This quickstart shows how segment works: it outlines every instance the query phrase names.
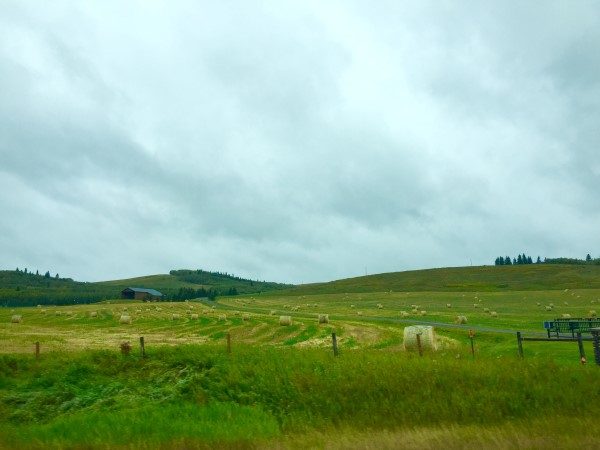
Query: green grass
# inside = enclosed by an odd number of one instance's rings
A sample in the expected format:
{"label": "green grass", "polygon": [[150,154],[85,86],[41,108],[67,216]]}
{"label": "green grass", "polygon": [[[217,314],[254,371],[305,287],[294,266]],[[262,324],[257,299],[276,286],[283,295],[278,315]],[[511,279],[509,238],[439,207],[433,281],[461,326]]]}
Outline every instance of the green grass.
{"label": "green grass", "polygon": [[94,446],[129,445],[149,446],[224,443],[239,445],[257,445],[265,440],[281,439],[285,434],[300,434],[329,429],[392,430],[414,427],[491,426],[503,427],[510,422],[579,415],[584,405],[586,415],[595,416],[600,410],[596,402],[580,402],[585,398],[597,398],[600,394],[600,379],[597,367],[569,367],[544,361],[488,358],[455,360],[454,355],[432,355],[422,358],[409,354],[373,350],[347,351],[335,359],[328,351],[286,348],[236,346],[230,356],[222,349],[186,346],[182,347],[151,349],[147,359],[104,351],[46,355],[38,362],[28,356],[6,355],[0,358],[0,445],[6,447],[70,447],[85,444]]}
{"label": "green grass", "polygon": [[462,292],[487,292],[515,290],[519,291],[532,290],[552,290],[570,288],[600,288],[600,266],[588,265],[570,265],[534,264],[532,265],[464,267],[434,269],[387,273],[339,280],[326,283],[318,283],[297,286],[287,291],[291,295],[301,295],[335,293],[354,293],[396,291],[401,292],[433,291]]}
{"label": "green grass", "polygon": [[[17,448],[249,448],[462,448],[466,447],[545,448],[559,441],[569,448],[587,448],[600,439],[600,432],[591,418],[598,415],[600,406],[589,400],[600,397],[599,367],[579,364],[577,343],[524,343],[525,360],[517,359],[515,330],[528,334],[543,332],[542,323],[566,313],[585,318],[591,309],[600,310],[599,272],[596,266],[536,266],[447,269],[381,275],[264,294],[220,298],[213,307],[196,302],[147,304],[133,301],[54,307],[0,308],[0,447]],[[435,323],[441,344],[440,351],[420,357],[402,350],[403,327],[420,322]],[[476,359],[471,358],[468,329],[476,329]],[[341,357],[332,357],[331,332],[337,332]],[[145,335],[148,358],[139,358],[138,338]],[[122,356],[118,351],[121,341],[132,342],[132,355]],[[402,317],[415,303],[428,314]],[[42,358],[36,361],[32,355],[34,341],[42,342]],[[468,324],[457,329],[453,326],[456,315],[467,315]],[[279,315],[293,316],[293,326],[279,326]],[[133,317],[132,325],[120,325],[118,319],[125,312]],[[318,325],[318,314],[329,314],[330,324]],[[226,334],[231,336],[233,354],[226,353]],[[10,324],[12,314],[23,315],[23,323]],[[592,361],[591,343],[585,343],[588,360]],[[499,312],[493,318],[483,308]],[[555,306],[551,312],[544,309],[552,302]]]}

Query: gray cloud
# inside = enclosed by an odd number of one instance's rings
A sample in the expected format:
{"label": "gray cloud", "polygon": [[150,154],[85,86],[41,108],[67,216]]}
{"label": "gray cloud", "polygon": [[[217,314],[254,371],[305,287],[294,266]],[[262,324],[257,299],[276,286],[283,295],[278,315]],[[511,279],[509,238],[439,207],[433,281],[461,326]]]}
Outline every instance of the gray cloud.
{"label": "gray cloud", "polygon": [[165,272],[172,268],[193,267],[222,270],[256,278],[305,283],[376,272],[438,266],[490,263],[498,253],[580,256],[599,248],[598,225],[600,154],[597,150],[600,92],[598,69],[600,10],[598,2],[521,3],[465,2],[458,7],[432,2],[380,2],[375,6],[360,2],[288,2],[154,3],[142,6],[119,2],[85,3],[65,1],[46,6],[37,2],[4,2],[0,8],[0,193],[0,265],[48,269],[80,279],[93,280]]}

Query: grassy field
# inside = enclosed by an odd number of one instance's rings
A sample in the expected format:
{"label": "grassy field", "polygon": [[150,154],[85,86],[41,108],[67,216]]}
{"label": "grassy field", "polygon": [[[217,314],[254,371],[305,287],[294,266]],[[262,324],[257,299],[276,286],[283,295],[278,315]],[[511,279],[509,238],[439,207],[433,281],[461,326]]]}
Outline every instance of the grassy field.
{"label": "grassy field", "polygon": [[[567,448],[588,448],[600,440],[600,432],[593,418],[599,412],[596,403],[581,400],[600,396],[600,368],[591,364],[581,366],[576,343],[525,343],[525,360],[517,357],[515,331],[531,335],[543,333],[542,322],[566,314],[581,318],[600,308],[600,289],[581,282],[579,286],[558,289],[402,290],[376,283],[371,292],[327,292],[329,288],[311,286],[312,293],[295,290],[221,298],[216,302],[147,303],[117,300],[90,305],[0,308],[0,447],[17,448],[129,447],[140,448],[412,448],[544,448],[559,441]],[[419,323],[435,324],[440,348],[421,357],[403,349],[403,327]],[[332,356],[331,332],[337,334],[341,356]],[[475,330],[475,358],[470,354],[469,329]],[[140,358],[139,337],[145,337],[147,358]],[[279,326],[280,315],[292,316],[292,326]],[[131,342],[131,355],[120,354],[121,342]],[[34,342],[41,343],[41,359],[33,357]],[[468,324],[456,325],[456,316],[467,316]],[[318,315],[328,314],[329,323],[318,324]],[[584,347],[591,361],[592,347],[588,341]],[[119,323],[124,314],[132,319],[130,324]],[[16,313],[22,317],[21,323],[10,323]],[[227,334],[231,339],[231,353],[227,353]],[[558,268],[545,274],[554,277]]]}

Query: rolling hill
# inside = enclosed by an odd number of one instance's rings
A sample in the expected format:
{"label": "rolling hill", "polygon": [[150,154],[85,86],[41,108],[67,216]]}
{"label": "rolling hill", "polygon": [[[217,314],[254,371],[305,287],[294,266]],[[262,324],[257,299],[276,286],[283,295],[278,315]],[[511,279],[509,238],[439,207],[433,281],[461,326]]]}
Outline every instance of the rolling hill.
{"label": "rolling hill", "polygon": [[589,265],[530,264],[532,265],[463,267],[432,269],[386,273],[339,280],[330,282],[300,285],[285,292],[296,295],[301,295],[354,292],[355,293],[392,291],[466,291],[481,292],[516,290],[548,290],[572,288],[600,288],[600,266]]}

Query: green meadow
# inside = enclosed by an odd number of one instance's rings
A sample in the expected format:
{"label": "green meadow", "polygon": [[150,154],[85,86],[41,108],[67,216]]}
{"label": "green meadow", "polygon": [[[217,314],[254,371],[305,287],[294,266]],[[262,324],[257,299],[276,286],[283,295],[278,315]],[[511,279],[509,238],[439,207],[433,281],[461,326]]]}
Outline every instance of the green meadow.
{"label": "green meadow", "polygon": [[[591,342],[583,344],[590,363],[581,365],[576,342],[524,342],[525,359],[518,358],[515,331],[532,336],[544,335],[543,321],[563,316],[588,317],[600,308],[600,270],[595,266],[582,267],[534,265],[518,267],[444,269],[381,275],[201,301],[147,303],[115,299],[87,305],[0,308],[0,448],[545,448],[560,442],[560,448],[588,448],[600,441],[600,429],[596,426],[600,394],[600,367],[594,365]],[[404,327],[416,324],[434,324],[440,348],[420,355],[403,349]],[[335,331],[340,352],[333,356],[331,336]],[[138,338],[143,335],[147,353],[142,357]],[[291,325],[280,326],[280,316],[291,316]],[[131,344],[130,354],[120,352],[123,341]],[[469,331],[473,329],[475,355],[471,354]],[[40,342],[40,357],[34,357],[34,342]],[[458,325],[456,316],[465,316],[468,323]]]}

